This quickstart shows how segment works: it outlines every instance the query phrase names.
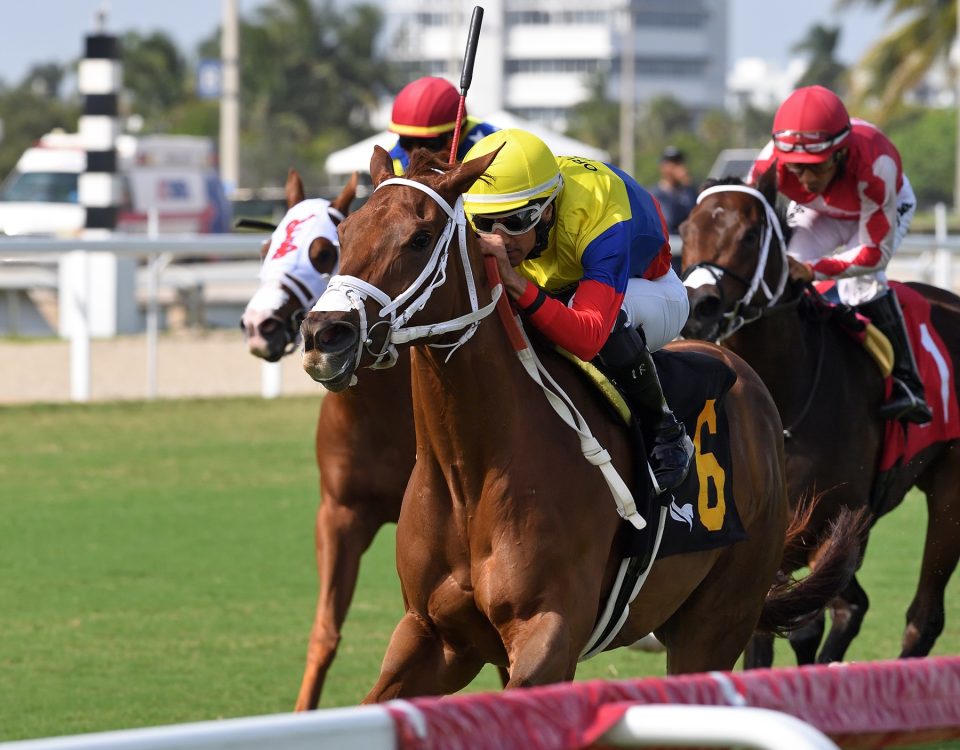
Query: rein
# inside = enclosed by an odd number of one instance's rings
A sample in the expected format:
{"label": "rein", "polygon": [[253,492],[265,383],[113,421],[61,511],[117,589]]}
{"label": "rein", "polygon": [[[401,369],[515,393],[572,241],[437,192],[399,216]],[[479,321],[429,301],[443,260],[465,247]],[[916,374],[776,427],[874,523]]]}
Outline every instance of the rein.
{"label": "rein", "polygon": [[[479,307],[475,280],[467,252],[466,223],[462,196],[458,197],[454,207],[429,186],[413,180],[398,177],[385,180],[376,187],[375,191],[388,186],[405,186],[421,191],[433,199],[447,215],[446,224],[432,251],[430,258],[415,281],[394,299],[375,286],[355,276],[338,275],[331,278],[326,290],[313,309],[317,311],[358,312],[360,319],[360,341],[353,367],[358,368],[365,352],[375,359],[369,368],[379,369],[393,366],[399,357],[395,345],[466,329],[453,344],[427,343],[432,348],[451,348],[446,360],[475,333],[480,321],[492,313],[503,291],[503,284],[497,284],[491,291],[492,301],[484,307]],[[461,261],[472,311],[447,321],[419,326],[407,326],[413,315],[424,308],[435,290],[446,281],[448,260],[455,230],[457,235]],[[365,303],[370,298],[380,305],[379,320],[368,326]],[[379,326],[387,327],[387,335],[381,350],[375,351],[371,334]]]}
{"label": "rein", "polygon": [[[719,285],[724,275],[729,275],[744,286],[746,290],[744,294],[723,317],[726,324],[721,329],[715,342],[719,343],[746,325],[771,314],[785,305],[777,305],[785,289],[789,274],[785,239],[775,211],[761,192],[747,185],[715,185],[701,192],[696,200],[698,205],[708,196],[724,192],[741,192],[756,198],[764,209],[765,222],[759,259],[753,275],[749,280],[718,264],[705,262],[693,265],[683,274],[684,285],[693,289],[706,284],[717,286],[723,296],[723,292]],[[780,252],[781,271],[775,290],[771,290],[765,278],[770,255],[770,244],[775,234]],[[768,297],[765,307],[750,303],[759,290]]]}
{"label": "rein", "polygon": [[822,318],[819,322],[819,340],[820,346],[812,386],[805,402],[799,413],[789,425],[783,428],[784,439],[788,440],[793,438],[793,433],[802,422],[812,405],[819,386],[826,347],[826,341],[823,328],[825,323]]}
{"label": "rein", "polygon": [[[746,185],[715,185],[700,193],[697,200],[698,205],[709,195],[725,192],[741,192],[756,198],[763,206],[766,223],[762,240],[760,257],[752,278],[749,280],[718,264],[706,262],[691,266],[683,276],[685,286],[694,289],[707,283],[717,286],[723,303],[723,291],[719,284],[724,275],[728,275],[746,287],[746,292],[723,317],[727,324],[720,331],[715,343],[720,343],[746,325],[766,317],[795,310],[801,303],[803,295],[784,303],[780,303],[789,275],[785,241],[779,220],[773,208],[761,192]],[[814,401],[820,382],[826,346],[823,330],[824,321],[820,319],[820,346],[811,389],[799,413],[790,424],[783,429],[784,439],[793,439],[793,433],[806,417]],[[781,260],[781,271],[776,290],[771,291],[765,280],[767,266],[770,256],[770,244],[774,233],[777,237]],[[752,305],[750,301],[759,289],[767,296],[768,301],[765,306]]]}

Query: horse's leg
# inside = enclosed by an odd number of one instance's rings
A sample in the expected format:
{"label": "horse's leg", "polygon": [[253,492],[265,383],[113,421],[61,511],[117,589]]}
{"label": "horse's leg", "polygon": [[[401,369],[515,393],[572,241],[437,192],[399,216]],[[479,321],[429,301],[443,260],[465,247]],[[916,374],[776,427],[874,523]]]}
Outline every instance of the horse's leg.
{"label": "horse's leg", "polygon": [[341,636],[341,628],[355,590],[361,556],[369,546],[378,529],[387,521],[371,506],[369,514],[361,513],[336,501],[333,493],[326,492],[317,514],[316,525],[316,550],[319,587],[315,616],[308,647],[307,661],[295,710],[300,711],[313,709],[317,707],[325,676],[334,658]]}
{"label": "horse's leg", "polygon": [[816,662],[823,664],[842,661],[848,648],[859,632],[869,606],[869,597],[854,576],[840,596],[830,604],[832,625]]}
{"label": "horse's leg", "polygon": [[395,629],[385,655],[377,682],[362,702],[373,703],[399,698],[453,693],[465,687],[478,673],[485,662],[473,651],[466,651],[447,648],[431,627],[419,617],[409,612],[401,620]]}
{"label": "horse's leg", "polygon": [[816,662],[817,651],[823,638],[825,627],[825,614],[821,612],[807,624],[788,634],[788,640],[794,652],[798,665],[812,664]]}
{"label": "horse's leg", "polygon": [[744,652],[744,669],[767,668],[772,666],[774,659],[774,639],[771,634],[758,632],[753,634]]}
{"label": "horse's leg", "polygon": [[907,623],[902,642],[901,657],[916,657],[928,655],[945,625],[944,592],[960,556],[960,536],[956,533],[960,523],[960,463],[957,459],[960,446],[954,444],[947,449],[936,464],[926,471],[918,484],[927,496],[928,522],[917,592],[907,611]]}
{"label": "horse's leg", "polygon": [[657,630],[657,635],[667,648],[667,670],[670,675],[716,670],[726,671],[733,668],[754,632],[763,606],[764,598],[774,577],[778,561],[765,547],[771,547],[763,536],[754,532],[749,539],[723,551],[699,585],[662,627]]}
{"label": "horse's leg", "polygon": [[555,610],[547,609],[526,620],[515,620],[500,630],[507,650],[510,664],[509,671],[510,680],[505,687],[527,687],[572,680],[575,673],[578,655],[573,648],[570,631],[566,619]]}

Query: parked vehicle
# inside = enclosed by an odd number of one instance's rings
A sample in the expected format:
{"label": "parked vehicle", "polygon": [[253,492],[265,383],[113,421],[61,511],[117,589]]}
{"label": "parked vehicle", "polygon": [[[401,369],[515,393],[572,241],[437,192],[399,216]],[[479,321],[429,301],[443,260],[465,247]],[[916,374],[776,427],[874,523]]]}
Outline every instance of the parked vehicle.
{"label": "parked vehicle", "polygon": [[[156,211],[159,231],[166,233],[202,233],[231,231],[231,206],[223,191],[217,170],[214,146],[210,138],[194,136],[152,135],[139,137],[124,135],[117,140],[118,161],[121,201],[118,214],[117,231],[146,233],[151,212]],[[45,135],[21,156],[12,172],[0,186],[0,232],[10,235],[46,235],[69,236],[79,233],[85,222],[84,208],[78,204],[78,177],[86,169],[86,156],[78,135],[57,131]]]}
{"label": "parked vehicle", "polygon": [[746,178],[754,161],[761,151],[754,148],[733,148],[722,150],[718,155],[708,174],[708,178],[721,180],[730,177]]}

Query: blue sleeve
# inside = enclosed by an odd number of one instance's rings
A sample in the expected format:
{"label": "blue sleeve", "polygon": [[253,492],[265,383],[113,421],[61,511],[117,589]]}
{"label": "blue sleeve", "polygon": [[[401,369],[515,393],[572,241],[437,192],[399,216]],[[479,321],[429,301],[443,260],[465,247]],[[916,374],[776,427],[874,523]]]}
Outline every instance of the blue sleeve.
{"label": "blue sleeve", "polygon": [[404,173],[409,165],[409,158],[406,151],[401,148],[398,141],[389,152],[390,157],[400,163],[404,171]]}
{"label": "blue sleeve", "polygon": [[583,278],[593,280],[610,287],[619,293],[625,293],[631,269],[629,248],[631,244],[629,228],[630,222],[618,222],[591,241],[581,256],[581,263],[584,270]]}
{"label": "blue sleeve", "polygon": [[481,121],[476,124],[466,132],[462,133],[460,142],[458,146],[458,160],[462,161],[466,154],[470,149],[474,145],[488,135],[500,129],[487,122]]}
{"label": "blue sleeve", "polygon": [[669,246],[668,234],[663,216],[653,195],[639,184],[631,176],[614,166],[607,164],[609,168],[623,180],[629,200],[631,217],[628,223],[626,242],[630,249],[628,278],[642,277],[664,248]]}

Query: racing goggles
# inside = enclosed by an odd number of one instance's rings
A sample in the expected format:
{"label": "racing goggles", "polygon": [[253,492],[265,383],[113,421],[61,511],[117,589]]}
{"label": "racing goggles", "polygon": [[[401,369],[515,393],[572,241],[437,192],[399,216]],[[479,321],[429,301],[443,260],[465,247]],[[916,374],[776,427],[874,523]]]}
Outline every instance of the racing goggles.
{"label": "racing goggles", "polygon": [[522,235],[537,225],[546,209],[558,195],[563,181],[559,182],[544,203],[528,205],[504,214],[497,215],[475,214],[471,215],[471,221],[476,231],[482,234],[491,234],[498,230],[513,236]]}
{"label": "racing goggles", "polygon": [[517,236],[525,233],[534,227],[540,220],[545,209],[548,204],[543,204],[523,207],[507,214],[495,216],[478,214],[472,217],[473,225],[479,233],[490,234],[500,230],[509,235]]}
{"label": "racing goggles", "polygon": [[[796,151],[814,154],[822,153],[832,148],[844,140],[850,132],[851,127],[847,126],[835,135],[824,138],[823,134],[819,132],[779,131],[773,134],[774,145],[777,150],[787,153]],[[793,140],[784,140],[784,138],[797,139],[803,139],[809,142],[797,142]]]}

